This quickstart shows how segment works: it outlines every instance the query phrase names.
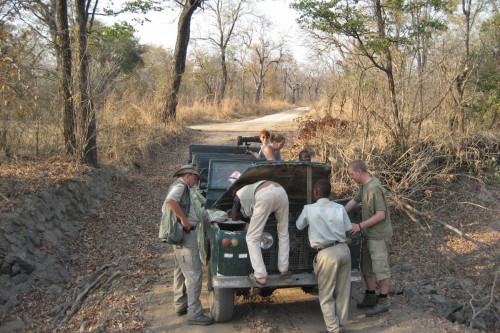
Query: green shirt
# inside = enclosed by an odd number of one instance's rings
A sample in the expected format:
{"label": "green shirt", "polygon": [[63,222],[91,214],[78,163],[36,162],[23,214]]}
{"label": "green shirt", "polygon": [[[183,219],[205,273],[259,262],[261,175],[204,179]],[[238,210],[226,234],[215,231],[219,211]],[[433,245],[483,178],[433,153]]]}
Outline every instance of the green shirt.
{"label": "green shirt", "polygon": [[389,239],[393,233],[390,216],[385,197],[383,188],[380,182],[377,178],[373,178],[366,184],[362,185],[354,198],[354,200],[361,203],[362,209],[362,222],[372,217],[378,211],[385,211],[385,219],[370,227],[362,230],[363,234],[367,239]]}

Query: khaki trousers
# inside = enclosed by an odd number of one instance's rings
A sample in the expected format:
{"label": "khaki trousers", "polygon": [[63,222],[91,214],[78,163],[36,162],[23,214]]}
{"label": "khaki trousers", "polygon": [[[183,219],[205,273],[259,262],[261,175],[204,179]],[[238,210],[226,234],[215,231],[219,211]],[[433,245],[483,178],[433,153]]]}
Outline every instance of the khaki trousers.
{"label": "khaki trousers", "polygon": [[278,268],[280,272],[287,272],[289,263],[289,233],[288,229],[289,217],[289,204],[288,197],[284,189],[280,186],[270,185],[259,190],[255,194],[255,204],[247,232],[246,239],[251,263],[254,270],[254,276],[257,278],[267,278],[267,271],[263,259],[260,247],[260,239],[269,216],[274,212],[277,220],[277,227],[279,244],[278,253]]}
{"label": "khaki trousers", "polygon": [[184,234],[183,245],[179,246],[174,245],[174,260],[175,264],[174,271],[174,305],[176,311],[188,305],[188,318],[193,319],[204,313],[201,303],[200,297],[202,286],[202,272],[201,263],[197,241],[197,231],[192,231],[188,234]]}
{"label": "khaki trousers", "polygon": [[325,249],[319,252],[314,261],[314,270],[317,276],[319,293],[319,299],[323,315],[328,332],[338,332],[340,326],[344,326],[348,319],[349,302],[351,285],[351,257],[349,248],[345,243],[341,243]]}

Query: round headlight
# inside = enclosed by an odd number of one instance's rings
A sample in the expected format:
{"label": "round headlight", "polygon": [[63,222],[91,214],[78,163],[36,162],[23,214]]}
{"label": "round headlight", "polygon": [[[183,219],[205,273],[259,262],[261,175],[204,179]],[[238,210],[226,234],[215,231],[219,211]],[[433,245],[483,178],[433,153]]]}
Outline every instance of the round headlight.
{"label": "round headlight", "polygon": [[261,237],[260,240],[260,247],[263,249],[269,249],[273,244],[273,238],[271,234],[267,232],[264,232]]}

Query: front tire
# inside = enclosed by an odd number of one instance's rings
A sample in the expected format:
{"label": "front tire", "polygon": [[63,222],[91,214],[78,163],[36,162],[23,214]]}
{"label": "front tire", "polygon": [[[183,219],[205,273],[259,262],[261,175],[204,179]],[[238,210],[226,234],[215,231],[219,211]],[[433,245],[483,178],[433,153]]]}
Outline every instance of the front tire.
{"label": "front tire", "polygon": [[215,321],[219,323],[224,322],[230,321],[232,319],[234,312],[234,290],[231,288],[219,288],[215,287],[210,291],[209,304],[211,313]]}

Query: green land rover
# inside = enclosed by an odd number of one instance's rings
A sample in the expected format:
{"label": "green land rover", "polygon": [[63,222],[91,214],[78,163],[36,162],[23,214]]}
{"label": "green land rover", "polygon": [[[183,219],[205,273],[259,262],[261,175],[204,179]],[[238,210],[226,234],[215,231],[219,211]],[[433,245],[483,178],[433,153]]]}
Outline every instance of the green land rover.
{"label": "green land rover", "polygon": [[[207,256],[209,301],[211,312],[216,322],[225,322],[231,320],[234,312],[234,298],[236,293],[240,294],[248,291],[255,286],[246,277],[252,270],[245,238],[248,224],[242,221],[233,221],[224,217],[224,213],[232,207],[233,198],[232,193],[235,187],[256,182],[260,180],[270,180],[280,183],[287,193],[289,200],[289,230],[290,240],[289,271],[291,275],[285,279],[281,278],[277,266],[278,243],[275,217],[271,214],[261,238],[261,250],[268,274],[266,286],[261,290],[261,294],[269,295],[278,288],[302,287],[305,291],[314,290],[317,284],[313,268],[313,261],[317,251],[309,246],[307,229],[300,231],[295,227],[295,220],[300,214],[304,205],[312,203],[312,186],[317,179],[328,179],[330,175],[330,165],[325,163],[290,161],[277,162],[273,161],[258,161],[251,155],[244,153],[248,150],[258,151],[259,147],[250,147],[246,141],[247,147],[194,145],[190,145],[189,162],[195,165],[204,178],[198,186],[207,199],[206,207],[210,213],[204,227],[204,248]],[[349,238],[349,246],[351,250],[353,271],[359,271],[361,241],[359,237]],[[360,222],[361,216],[359,208],[349,213],[352,223]],[[349,199],[332,199],[336,202],[346,204]],[[241,142],[240,136],[237,143]]]}

